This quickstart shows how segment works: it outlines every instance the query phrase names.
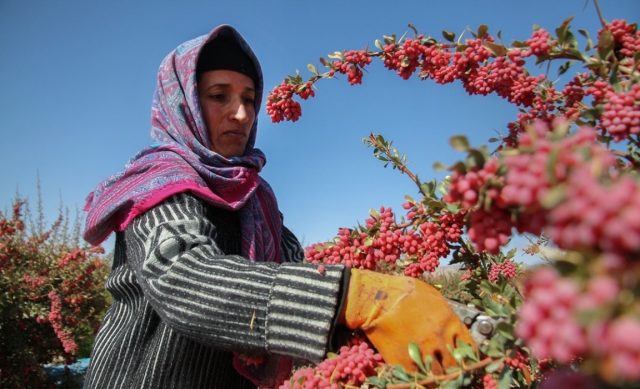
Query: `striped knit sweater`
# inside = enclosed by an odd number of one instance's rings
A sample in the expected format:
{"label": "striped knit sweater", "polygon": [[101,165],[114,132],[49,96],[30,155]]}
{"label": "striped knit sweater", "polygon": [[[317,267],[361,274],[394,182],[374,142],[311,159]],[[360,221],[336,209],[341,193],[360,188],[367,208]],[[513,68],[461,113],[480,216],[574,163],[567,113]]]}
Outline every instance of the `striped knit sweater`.
{"label": "striped knit sweater", "polygon": [[240,251],[239,224],[235,213],[208,207],[197,198],[187,194],[179,194],[135,219],[124,232],[117,232],[113,268],[106,285],[114,300],[97,335],[84,388],[177,388],[248,388],[255,387],[232,368],[232,351],[250,354],[270,353],[290,356],[298,360],[317,361],[324,357],[340,295],[340,288],[344,269],[339,266],[327,266],[324,274],[319,273],[314,265],[299,263],[302,254],[298,240],[283,227],[282,251],[285,257],[282,264],[249,261],[237,255]]}

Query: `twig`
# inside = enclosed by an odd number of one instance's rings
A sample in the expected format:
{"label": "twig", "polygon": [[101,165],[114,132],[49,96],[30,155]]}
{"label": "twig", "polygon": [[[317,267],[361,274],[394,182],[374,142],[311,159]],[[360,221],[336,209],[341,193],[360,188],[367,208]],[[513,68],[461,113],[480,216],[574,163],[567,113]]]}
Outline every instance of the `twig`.
{"label": "twig", "polygon": [[606,21],[605,21],[600,8],[598,0],[592,0],[594,1],[594,5],[596,9],[597,14],[602,25],[604,28],[606,25]]}
{"label": "twig", "polygon": [[455,372],[443,375],[434,375],[420,381],[411,383],[391,384],[386,386],[387,389],[408,389],[417,384],[422,385],[427,385],[444,381],[448,381],[457,378],[460,374],[477,370],[484,367],[488,365],[494,361],[491,357],[486,357],[486,358],[478,362],[469,365],[464,367],[460,370]]}
{"label": "twig", "polygon": [[425,196],[429,195],[423,191],[421,183],[417,176],[407,168],[405,164],[402,163],[400,159],[393,155],[388,147],[379,143],[375,135],[371,133],[369,136],[369,140],[373,146],[384,153],[389,159],[401,172],[405,174],[415,183],[418,188],[420,193]]}

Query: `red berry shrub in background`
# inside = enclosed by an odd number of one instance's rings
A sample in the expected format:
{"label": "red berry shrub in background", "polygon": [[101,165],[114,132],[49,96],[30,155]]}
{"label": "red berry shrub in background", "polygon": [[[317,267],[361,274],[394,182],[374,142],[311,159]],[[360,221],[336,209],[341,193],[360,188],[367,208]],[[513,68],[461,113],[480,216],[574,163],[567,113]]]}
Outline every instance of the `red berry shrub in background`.
{"label": "red berry shrub in background", "polygon": [[41,388],[47,385],[42,365],[48,363],[70,363],[81,357],[88,357],[97,330],[108,302],[107,291],[103,288],[107,273],[106,264],[99,258],[103,251],[101,247],[85,247],[77,245],[67,232],[61,217],[48,231],[29,232],[25,226],[23,214],[25,202],[15,201],[12,215],[0,215],[0,297],[0,381],[0,388]]}
{"label": "red berry shrub in background", "polygon": [[[508,46],[498,43],[483,24],[466,40],[444,31],[444,42],[417,32],[411,37],[386,36],[374,42],[377,50],[336,52],[321,60],[326,72],[319,72],[314,65],[307,66],[313,75],[305,81],[298,73],[273,90],[268,99],[268,111],[274,122],[300,119],[301,107],[294,97],[309,98],[316,82],[345,73],[350,85],[363,83],[363,69],[379,58],[383,66],[405,80],[414,76],[441,84],[457,82],[471,95],[497,95],[520,108],[516,119],[505,125],[505,133],[493,154],[484,146],[474,149],[463,135],[450,138],[452,147],[467,157],[449,167],[450,175],[442,182],[423,182],[405,165],[406,158],[380,135],[372,134],[364,141],[374,149],[374,156],[409,177],[417,186],[419,198],[408,197],[401,217],[385,206],[372,212],[364,224],[354,228],[341,228],[334,240],[309,246],[305,252],[308,262],[331,263],[426,279],[439,287],[444,295],[475,306],[499,321],[492,337],[479,343],[479,353],[462,344],[454,351],[460,364],[438,377],[429,371],[428,357],[408,351],[420,371],[411,375],[399,367],[378,362],[363,370],[325,369],[341,361],[328,359],[317,366],[300,370],[282,387],[378,387],[401,388],[438,386],[513,387],[576,385],[582,387],[626,387],[640,385],[640,117],[640,33],[636,25],[622,20],[607,22],[603,21],[595,43],[584,30],[585,50],[570,28],[570,17],[553,31],[537,28],[529,38]],[[524,235],[535,243],[523,252],[542,256],[545,264],[531,270],[515,262],[517,247],[505,252],[513,235]],[[434,275],[444,259],[461,267],[453,280]],[[535,75],[528,71],[531,63],[555,65],[559,76]]]}

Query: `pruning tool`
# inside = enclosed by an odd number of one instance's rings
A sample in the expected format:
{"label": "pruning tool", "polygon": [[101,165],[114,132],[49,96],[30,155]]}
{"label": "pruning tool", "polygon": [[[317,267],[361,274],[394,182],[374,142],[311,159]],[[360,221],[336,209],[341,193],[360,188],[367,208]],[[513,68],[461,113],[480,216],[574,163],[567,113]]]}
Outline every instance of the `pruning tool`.
{"label": "pruning tool", "polygon": [[461,320],[467,327],[476,343],[479,345],[485,341],[488,341],[495,334],[497,326],[500,320],[492,317],[488,315],[484,312],[478,309],[472,304],[464,304],[453,300],[447,299],[449,304]]}

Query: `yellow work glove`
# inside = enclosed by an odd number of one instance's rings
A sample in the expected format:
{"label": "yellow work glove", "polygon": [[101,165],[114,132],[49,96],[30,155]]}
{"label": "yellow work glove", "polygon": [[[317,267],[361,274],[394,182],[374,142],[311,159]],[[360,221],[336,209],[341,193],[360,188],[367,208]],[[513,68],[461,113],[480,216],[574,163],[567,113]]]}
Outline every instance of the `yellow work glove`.
{"label": "yellow work glove", "polygon": [[344,308],[341,314],[341,321],[351,330],[361,329],[381,354],[385,361],[390,364],[401,364],[409,371],[416,371],[416,367],[408,353],[408,344],[414,343],[418,344],[423,356],[433,355],[432,371],[437,374],[443,373],[447,367],[455,365],[455,360],[448,350],[447,345],[455,347],[457,340],[462,340],[475,347],[475,343],[468,330],[451,308],[443,296],[432,286],[415,278],[387,275],[372,271],[352,269]]}

